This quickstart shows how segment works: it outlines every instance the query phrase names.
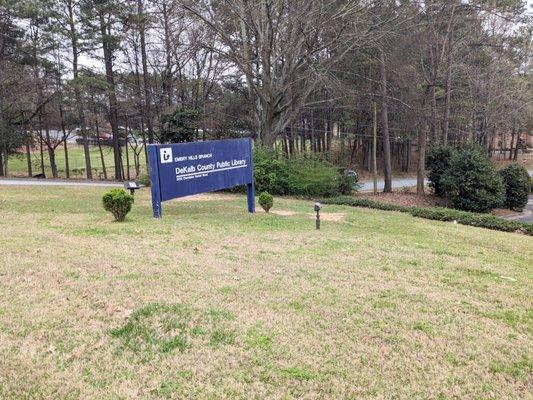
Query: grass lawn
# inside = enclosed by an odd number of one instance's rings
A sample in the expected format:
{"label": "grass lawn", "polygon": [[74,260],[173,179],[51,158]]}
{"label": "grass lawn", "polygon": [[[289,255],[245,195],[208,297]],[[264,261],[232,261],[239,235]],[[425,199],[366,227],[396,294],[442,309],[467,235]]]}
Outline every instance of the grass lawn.
{"label": "grass lawn", "polygon": [[[82,179],[86,177],[85,170],[85,159],[83,147],[76,144],[68,144],[69,164],[69,168],[71,171],[71,177]],[[10,175],[15,176],[27,176],[27,161],[26,154],[10,156],[9,161],[8,170]],[[103,172],[100,152],[97,146],[90,146],[91,167],[93,168],[93,179],[99,179]],[[114,161],[112,147],[108,146],[102,146],[103,154],[107,172],[110,176],[114,174]],[[58,168],[60,178],[65,178],[65,155],[63,146],[61,144],[56,150],[56,161]],[[32,151],[32,162],[33,174],[41,173],[40,152],[37,148]],[[46,148],[44,148],[44,155],[45,173],[47,177],[51,178],[52,176],[48,153]],[[134,169],[133,150],[128,147],[130,163],[130,174],[136,173]],[[144,150],[141,150],[140,159],[141,168],[145,168],[145,159]],[[122,145],[122,153],[123,165],[127,166],[127,160],[125,152],[126,147]]]}
{"label": "grass lawn", "polygon": [[414,218],[406,214],[336,206],[325,206],[321,231],[314,230],[311,202],[275,198],[274,210],[284,214],[246,214],[246,197],[215,194],[193,200],[165,202],[163,220],[152,219],[148,189],[137,194],[135,207],[124,224],[115,223],[101,208],[101,188],[0,187],[0,380],[0,399],[183,399],[293,399],[524,399],[532,397],[533,333],[532,287],[533,269],[533,238],[525,236]]}

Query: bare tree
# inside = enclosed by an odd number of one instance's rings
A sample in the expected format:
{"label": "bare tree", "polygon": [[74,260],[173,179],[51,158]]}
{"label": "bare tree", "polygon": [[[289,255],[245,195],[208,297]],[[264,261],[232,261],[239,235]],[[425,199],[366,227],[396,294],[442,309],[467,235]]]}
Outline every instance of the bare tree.
{"label": "bare tree", "polygon": [[254,106],[253,110],[259,138],[264,145],[271,147],[277,138],[308,102],[309,96],[337,62],[352,49],[369,39],[373,28],[368,20],[369,6],[353,1],[334,2],[318,0],[276,0],[262,1],[230,0],[220,3],[207,0],[184,3],[184,8],[214,31],[226,49],[215,49],[233,62],[245,79],[249,97]]}

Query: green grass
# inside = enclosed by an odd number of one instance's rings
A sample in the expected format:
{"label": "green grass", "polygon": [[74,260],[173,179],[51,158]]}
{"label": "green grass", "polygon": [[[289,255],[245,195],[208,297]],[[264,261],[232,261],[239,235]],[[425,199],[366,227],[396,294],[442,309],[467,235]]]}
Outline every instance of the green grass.
{"label": "green grass", "polygon": [[[68,144],[69,168],[71,172],[71,178],[85,178],[85,159],[83,147],[76,144]],[[9,158],[8,170],[10,175],[19,177],[28,175],[26,154],[19,155],[14,155]],[[100,152],[97,146],[89,146],[90,150],[91,166],[93,170],[93,179],[103,178],[103,171]],[[107,146],[102,147],[107,173],[112,177],[114,170],[114,161],[112,147]],[[60,178],[66,178],[65,167],[65,155],[63,146],[61,144],[56,150],[56,161]],[[41,172],[40,152],[37,148],[32,151],[32,171],[34,175]],[[44,155],[45,173],[47,177],[52,177],[48,151],[44,147]],[[133,150],[128,146],[130,165],[130,175],[135,173],[133,157]],[[146,170],[146,165],[144,151],[141,151],[140,160],[141,166],[141,170]],[[126,166],[127,160],[125,152],[125,146],[122,146],[122,153],[123,165]]]}
{"label": "green grass", "polygon": [[103,188],[0,187],[0,379],[0,399],[147,399],[341,398],[346,399],[396,398],[429,398],[516,399],[529,397],[533,355],[533,312],[532,294],[533,237],[417,218],[405,213],[332,205],[324,206],[321,231],[314,230],[313,202],[276,198],[272,213],[246,214],[246,196],[213,194],[195,200],[166,202],[162,220],[152,219],[149,190],[137,192],[134,207],[124,223],[117,223],[101,207]]}

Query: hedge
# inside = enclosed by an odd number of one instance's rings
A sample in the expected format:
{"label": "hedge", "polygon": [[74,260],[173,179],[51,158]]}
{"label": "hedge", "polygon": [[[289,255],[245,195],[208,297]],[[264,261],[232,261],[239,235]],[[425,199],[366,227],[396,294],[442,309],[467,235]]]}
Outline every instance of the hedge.
{"label": "hedge", "polygon": [[390,211],[409,212],[409,207],[391,204],[379,202],[373,200],[367,199],[362,199],[346,196],[341,196],[337,197],[326,198],[319,200],[322,204],[327,204],[344,205],[348,206],[370,208],[383,210]]}
{"label": "hedge", "polygon": [[491,214],[476,213],[441,207],[437,207],[431,208],[414,206],[410,207],[383,203],[367,199],[361,199],[345,196],[336,197],[321,199],[320,202],[324,204],[331,204],[358,207],[372,208],[389,211],[395,211],[408,213],[415,217],[443,221],[455,221],[460,224],[508,232],[520,232],[528,235],[533,236],[533,224],[522,223],[517,221],[511,221],[500,218]]}
{"label": "hedge", "polygon": [[346,175],[334,165],[319,157],[297,157],[286,159],[276,151],[257,147],[254,151],[254,173],[255,185],[257,192],[265,191],[273,195],[284,195],[308,197],[326,197],[350,194],[354,191],[357,182]]}

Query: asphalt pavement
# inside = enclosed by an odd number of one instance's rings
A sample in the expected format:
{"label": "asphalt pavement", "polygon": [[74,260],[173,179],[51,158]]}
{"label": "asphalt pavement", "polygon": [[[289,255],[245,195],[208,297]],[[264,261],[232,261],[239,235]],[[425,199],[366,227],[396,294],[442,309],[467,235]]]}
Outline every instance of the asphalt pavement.
{"label": "asphalt pavement", "polygon": [[525,208],[522,213],[517,213],[517,214],[506,217],[505,218],[505,219],[518,221],[528,223],[533,223],[533,195],[528,196],[528,202]]}
{"label": "asphalt pavement", "polygon": [[[80,180],[56,180],[48,179],[26,178],[0,178],[0,185],[40,186],[82,186],[105,187],[122,187],[124,183],[118,182],[111,182]],[[393,179],[392,184],[393,188],[399,188],[407,186],[416,186],[416,178],[400,178],[398,179]],[[361,181],[361,190],[367,191],[369,190],[373,190],[373,181]],[[378,180],[377,184],[378,190],[383,190],[384,186],[384,180]]]}
{"label": "asphalt pavement", "polygon": [[[416,186],[417,182],[416,178],[393,178],[392,183],[392,188],[396,188],[409,187]],[[373,190],[373,180],[365,181],[359,182],[361,191],[369,191]],[[384,180],[379,179],[377,182],[377,190],[382,191],[384,187]],[[428,180],[426,178],[425,182],[426,186],[428,184]]]}

